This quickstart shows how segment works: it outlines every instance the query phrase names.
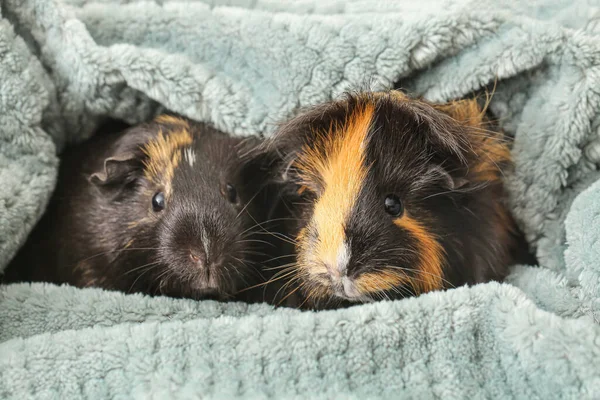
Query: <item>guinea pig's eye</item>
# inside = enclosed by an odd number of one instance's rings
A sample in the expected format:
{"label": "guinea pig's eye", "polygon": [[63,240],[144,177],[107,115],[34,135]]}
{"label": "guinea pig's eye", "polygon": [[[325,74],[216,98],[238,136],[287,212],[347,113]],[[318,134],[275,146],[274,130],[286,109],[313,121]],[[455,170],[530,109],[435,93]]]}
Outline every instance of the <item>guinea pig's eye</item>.
{"label": "guinea pig's eye", "polygon": [[384,203],[385,207],[385,211],[389,214],[395,217],[399,217],[403,212],[404,208],[402,203],[398,196],[390,194],[386,196]]}
{"label": "guinea pig's eye", "polygon": [[157,212],[162,211],[165,207],[165,197],[163,192],[158,192],[153,196],[152,201],[153,210]]}
{"label": "guinea pig's eye", "polygon": [[237,201],[237,192],[235,188],[230,184],[227,184],[226,187],[226,196],[229,202],[234,203],[238,202]]}

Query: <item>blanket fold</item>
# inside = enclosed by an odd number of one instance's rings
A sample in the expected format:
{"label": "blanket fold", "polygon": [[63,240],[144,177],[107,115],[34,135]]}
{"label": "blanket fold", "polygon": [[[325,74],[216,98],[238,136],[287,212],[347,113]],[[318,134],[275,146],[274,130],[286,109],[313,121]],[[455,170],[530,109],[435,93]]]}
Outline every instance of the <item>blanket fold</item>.
{"label": "blanket fold", "polygon": [[106,116],[138,124],[167,109],[236,134],[271,135],[277,122],[300,112],[303,107],[332,99],[347,90],[402,88],[433,101],[448,101],[496,85],[490,108],[504,131],[514,139],[515,172],[506,178],[512,210],[536,252],[540,266],[515,266],[506,282],[465,287],[398,301],[364,305],[342,310],[313,313],[255,305],[197,302],[37,284],[0,286],[0,398],[305,398],[453,398],[600,399],[600,281],[600,2],[584,0],[544,0],[529,4],[505,0],[352,1],[194,0],[2,0],[0,10],[0,271],[7,265],[42,214],[55,184],[60,153],[66,146],[89,138]]}

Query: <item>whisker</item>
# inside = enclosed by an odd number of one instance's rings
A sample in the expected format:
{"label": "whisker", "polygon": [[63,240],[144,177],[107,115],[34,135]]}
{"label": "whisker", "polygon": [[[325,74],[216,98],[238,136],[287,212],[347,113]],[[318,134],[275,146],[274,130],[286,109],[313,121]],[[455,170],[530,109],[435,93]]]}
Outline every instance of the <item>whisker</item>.
{"label": "whisker", "polygon": [[287,218],[277,218],[271,219],[261,222],[260,223],[255,221],[256,223],[252,226],[243,231],[240,235],[244,234],[245,233],[250,230],[265,224],[268,224],[272,222],[289,220],[292,221],[299,221],[300,219],[295,218],[291,218],[285,217]]}
{"label": "whisker", "polygon": [[[403,267],[397,266],[392,266],[388,265],[379,269],[396,269],[401,270],[405,272],[419,273],[419,274],[423,273],[431,276],[438,277],[445,283],[452,286],[452,288],[456,288],[455,287],[451,282],[447,280],[442,276],[438,274],[432,273],[427,271],[415,270]],[[425,282],[424,280],[420,280],[416,277],[410,277],[410,279],[414,279],[420,282]]]}
{"label": "whisker", "polygon": [[254,234],[265,235],[269,235],[274,236],[274,237],[292,245],[297,245],[297,241],[296,240],[278,232],[274,232],[266,231],[264,232],[254,232]]}
{"label": "whisker", "polygon": [[[236,270],[235,266],[228,262],[224,269],[228,276],[230,282],[234,280],[231,272],[230,269],[235,270]],[[249,285],[244,275],[246,274],[237,274],[237,277],[242,281],[244,286],[245,286]],[[250,269],[248,267],[244,265],[246,269]]]}
{"label": "whisker", "polygon": [[[159,290],[162,295],[163,291],[162,293],[162,287],[165,282],[169,280],[167,279],[162,280],[160,279],[169,273],[172,272],[170,269],[166,269],[165,271],[160,274],[155,278],[154,283],[155,285],[158,281],[159,283]],[[169,277],[169,279],[172,275],[172,274]]]}
{"label": "whisker", "polygon": [[140,274],[137,277],[133,282],[127,291],[127,293],[130,293],[139,279],[148,272],[153,269],[156,265],[151,265],[154,264],[159,264],[157,263],[152,263],[147,265],[147,266],[150,265],[149,267]]}
{"label": "whisker", "polygon": [[245,292],[245,291],[264,286],[282,279],[290,275],[296,271],[289,271],[289,272],[283,275],[278,277],[274,277],[269,280],[265,282],[262,282],[258,284],[248,287],[238,291],[237,293]]}
{"label": "whisker", "polygon": [[[254,221],[256,223],[266,232],[273,235],[273,236],[278,237],[271,232],[270,232],[262,226],[262,224],[257,221],[256,220],[249,212],[248,214]],[[284,239],[279,238],[282,240]],[[289,238],[288,240],[290,240]],[[294,244],[293,242],[292,244]]]}
{"label": "whisker", "polygon": [[84,262],[97,257],[108,254],[112,253],[128,251],[138,251],[159,250],[164,250],[168,248],[164,247],[150,247],[148,248],[124,248],[105,251],[88,257],[84,259],[78,261],[78,263]]}
{"label": "whisker", "polygon": [[284,269],[284,268],[297,265],[296,261],[289,263],[281,265],[275,266],[276,267],[262,268],[266,271],[271,271],[275,270]]}
{"label": "whisker", "polygon": [[293,254],[289,254],[276,257],[274,257],[264,261],[264,263],[267,263],[284,258],[295,257],[296,257],[296,254],[294,252]]}
{"label": "whisker", "polygon": [[121,276],[124,276],[139,270],[145,267],[153,266],[160,263],[159,261],[153,261],[155,262],[148,263],[143,265],[129,270],[123,273]]}
{"label": "whisker", "polygon": [[[274,296],[274,299],[277,299],[279,295],[279,294],[283,289],[284,291],[285,286],[283,284],[277,291]],[[286,276],[282,276],[281,278],[277,278],[280,279],[284,277]],[[293,272],[295,272],[294,270]]]}
{"label": "whisker", "polygon": [[283,297],[281,301],[278,302],[277,306],[279,306],[288,298],[300,289],[298,286],[297,288],[296,288],[288,293],[285,297]]}
{"label": "whisker", "polygon": [[276,247],[275,245],[269,242],[257,239],[245,239],[241,240],[237,240],[236,243],[256,243],[267,244],[271,246]]}
{"label": "whisker", "polygon": [[257,251],[245,250],[241,250],[239,253],[243,255],[249,254],[248,255],[264,256],[268,255],[268,253]]}
{"label": "whisker", "polygon": [[243,213],[256,197],[263,189],[264,188],[259,188],[257,191],[250,199],[242,209],[236,216],[235,219],[237,220],[242,213]]}

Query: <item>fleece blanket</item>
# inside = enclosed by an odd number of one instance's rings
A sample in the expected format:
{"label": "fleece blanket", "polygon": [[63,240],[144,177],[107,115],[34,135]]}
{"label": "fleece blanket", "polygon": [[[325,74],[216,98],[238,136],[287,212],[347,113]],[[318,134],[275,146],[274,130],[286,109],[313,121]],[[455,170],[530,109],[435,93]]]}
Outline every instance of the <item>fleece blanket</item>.
{"label": "fleece blanket", "polygon": [[0,397],[17,399],[122,398],[301,398],[587,399],[600,398],[600,153],[600,2],[593,0],[542,0],[530,3],[505,0],[431,0],[423,1],[303,0],[291,2],[265,0],[1,0],[0,11],[0,271],[8,263],[43,212],[55,184],[59,155],[64,147],[90,137],[103,117],[113,117],[135,124],[168,109],[236,134],[272,134],[275,124],[309,106],[366,85],[375,90],[399,87],[436,102],[460,97],[497,83],[490,109],[514,142],[515,173],[507,177],[512,209],[538,257],[540,266],[515,266],[507,282],[465,287],[398,301],[364,305],[336,311],[308,312],[257,305],[186,301],[37,284],[0,287]]}

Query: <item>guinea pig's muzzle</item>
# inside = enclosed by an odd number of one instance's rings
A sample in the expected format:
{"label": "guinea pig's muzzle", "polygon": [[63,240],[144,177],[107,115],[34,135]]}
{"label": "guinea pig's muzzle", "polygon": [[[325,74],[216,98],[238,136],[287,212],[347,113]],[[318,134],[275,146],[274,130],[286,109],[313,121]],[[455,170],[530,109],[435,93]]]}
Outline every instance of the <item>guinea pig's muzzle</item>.
{"label": "guinea pig's muzzle", "polygon": [[[356,282],[357,276],[354,276],[348,272],[348,268],[351,261],[349,258],[339,258],[333,262],[315,261],[322,264],[327,273],[320,273],[317,281],[322,285],[327,286],[332,295],[353,302],[369,302],[374,300],[371,297],[361,292],[359,285]],[[318,270],[323,270],[322,268]]]}
{"label": "guinea pig's muzzle", "polygon": [[191,213],[181,215],[173,219],[174,224],[167,226],[161,238],[161,255],[162,261],[178,274],[181,280],[188,283],[189,289],[202,298],[221,298],[222,294],[231,293],[236,289],[234,279],[228,278],[232,268],[227,262],[225,255],[228,239],[218,223],[209,218]]}
{"label": "guinea pig's muzzle", "polygon": [[354,302],[369,302],[374,300],[372,298],[362,293],[361,292],[353,279],[347,276],[343,276],[340,278],[334,278],[333,275],[330,275],[331,284],[331,288],[334,295],[343,299]]}

